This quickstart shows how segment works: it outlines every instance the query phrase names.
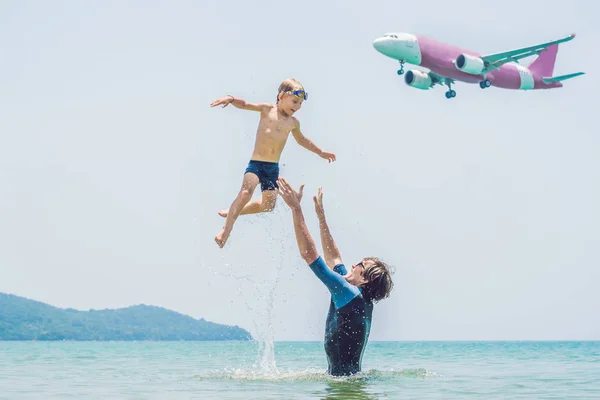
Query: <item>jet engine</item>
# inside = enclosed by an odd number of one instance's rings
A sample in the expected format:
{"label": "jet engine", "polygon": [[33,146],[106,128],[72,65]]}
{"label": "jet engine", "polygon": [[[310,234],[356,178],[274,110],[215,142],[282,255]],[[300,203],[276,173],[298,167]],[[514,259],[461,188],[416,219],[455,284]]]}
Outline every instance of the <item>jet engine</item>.
{"label": "jet engine", "polygon": [[418,89],[427,90],[431,87],[432,83],[432,79],[427,73],[417,70],[408,70],[405,75],[405,82],[408,86],[413,87]]}
{"label": "jet engine", "polygon": [[464,54],[460,54],[455,61],[455,65],[458,70],[471,74],[475,74],[476,75],[481,74],[485,67],[484,61],[480,58]]}

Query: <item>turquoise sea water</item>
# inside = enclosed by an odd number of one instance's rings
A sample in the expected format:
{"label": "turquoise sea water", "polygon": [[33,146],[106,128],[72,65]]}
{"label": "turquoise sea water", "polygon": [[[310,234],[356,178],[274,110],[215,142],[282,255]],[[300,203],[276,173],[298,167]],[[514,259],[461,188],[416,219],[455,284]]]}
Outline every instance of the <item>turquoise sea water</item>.
{"label": "turquoise sea water", "polygon": [[351,378],[333,378],[325,374],[326,364],[322,343],[316,342],[0,342],[0,398],[13,400],[58,398],[83,399],[388,399],[433,398],[531,399],[554,398],[600,399],[600,342],[370,342],[364,357],[362,374]]}

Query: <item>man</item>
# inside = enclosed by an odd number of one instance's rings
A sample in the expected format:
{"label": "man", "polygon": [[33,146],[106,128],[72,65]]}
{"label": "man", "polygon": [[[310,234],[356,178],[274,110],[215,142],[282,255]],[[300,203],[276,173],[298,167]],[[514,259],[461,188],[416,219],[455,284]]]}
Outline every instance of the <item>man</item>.
{"label": "man", "polygon": [[348,272],[342,261],[340,253],[331,235],[326,220],[322,200],[322,190],[313,198],[319,221],[324,258],[320,256],[305,222],[301,206],[303,184],[297,193],[284,178],[278,178],[279,193],[292,211],[295,233],[301,256],[315,274],[326,286],[332,295],[326,323],[324,346],[328,361],[328,372],[332,375],[351,375],[361,371],[362,356],[368,340],[371,324],[373,304],[388,297],[393,287],[390,270],[386,264],[377,258],[369,257],[354,265]]}

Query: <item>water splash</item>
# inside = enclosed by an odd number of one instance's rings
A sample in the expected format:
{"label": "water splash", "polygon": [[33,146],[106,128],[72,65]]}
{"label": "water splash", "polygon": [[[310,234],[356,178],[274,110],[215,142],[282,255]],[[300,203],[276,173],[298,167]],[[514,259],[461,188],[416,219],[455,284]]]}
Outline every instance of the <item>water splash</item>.
{"label": "water splash", "polygon": [[[217,267],[213,274],[231,279],[235,279],[239,283],[238,294],[247,311],[252,314],[252,323],[253,327],[250,331],[258,346],[256,359],[253,368],[258,375],[279,375],[275,357],[273,313],[276,302],[276,291],[281,279],[281,274],[290,252],[286,245],[289,229],[289,221],[286,220],[280,204],[271,213],[242,216],[236,222],[236,233],[244,242],[234,243],[238,249],[234,254],[226,253],[221,254],[224,267]],[[257,238],[263,238],[260,249],[255,248],[248,250],[243,249],[251,242],[255,242]],[[241,262],[227,262],[228,256],[245,260]],[[248,258],[241,256],[248,253],[252,254],[252,261],[245,265]],[[254,305],[250,302],[258,300],[263,300],[264,304]],[[245,284],[251,285],[247,292],[241,287]],[[260,261],[263,255],[269,255],[265,261]],[[228,242],[229,247],[234,241],[232,237]],[[256,230],[260,232],[252,234],[247,232]],[[252,271],[243,273],[238,271]],[[267,275],[261,277],[261,273]]]}
{"label": "water splash", "polygon": [[393,380],[400,378],[437,378],[444,377],[423,368],[395,370],[374,370],[364,371],[351,376],[333,376],[328,374],[326,370],[314,368],[308,368],[303,370],[278,370],[276,374],[262,370],[226,369],[218,371],[213,371],[195,375],[194,378],[205,381],[217,381],[224,380],[247,381],[274,382],[286,382],[290,383],[299,382],[356,382],[367,381],[371,382],[375,381],[379,382]]}
{"label": "water splash", "polygon": [[[275,267],[276,272],[274,282],[270,285],[267,297],[266,312],[266,330],[258,337],[259,345],[257,359],[253,367],[262,373],[273,374],[279,374],[276,363],[275,357],[273,319],[273,310],[275,302],[275,292],[280,279],[286,253],[285,243],[286,231],[284,223],[280,209],[276,209],[271,214],[276,220],[266,232],[268,239],[269,248],[268,250],[271,255],[271,265]],[[274,251],[276,247],[279,251]]]}

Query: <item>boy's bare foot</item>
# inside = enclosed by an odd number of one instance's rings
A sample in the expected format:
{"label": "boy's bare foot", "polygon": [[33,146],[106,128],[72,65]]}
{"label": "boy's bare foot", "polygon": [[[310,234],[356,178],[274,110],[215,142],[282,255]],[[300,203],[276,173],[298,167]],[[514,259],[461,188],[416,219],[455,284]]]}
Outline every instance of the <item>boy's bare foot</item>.
{"label": "boy's bare foot", "polygon": [[228,214],[228,210],[220,210],[219,212],[218,210],[218,215],[220,215],[222,217],[226,218]]}
{"label": "boy's bare foot", "polygon": [[215,241],[221,249],[222,248],[223,248],[230,234],[231,230],[226,230],[225,226],[223,228],[219,234],[215,237]]}

